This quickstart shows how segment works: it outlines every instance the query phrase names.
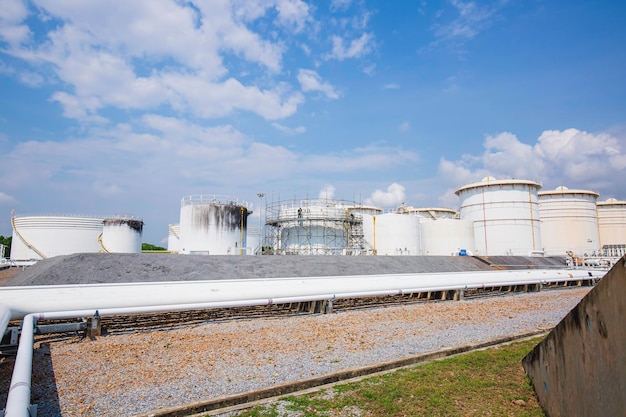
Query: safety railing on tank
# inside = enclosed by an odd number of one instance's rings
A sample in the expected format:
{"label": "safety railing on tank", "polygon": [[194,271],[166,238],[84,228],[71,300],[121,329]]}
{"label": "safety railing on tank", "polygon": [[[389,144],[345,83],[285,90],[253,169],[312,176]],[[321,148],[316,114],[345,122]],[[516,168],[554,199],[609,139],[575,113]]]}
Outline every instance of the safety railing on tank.
{"label": "safety railing on tank", "polygon": [[254,205],[244,200],[225,195],[191,195],[181,198],[181,207],[183,206],[195,204],[216,204],[231,205],[242,206],[251,211]]}

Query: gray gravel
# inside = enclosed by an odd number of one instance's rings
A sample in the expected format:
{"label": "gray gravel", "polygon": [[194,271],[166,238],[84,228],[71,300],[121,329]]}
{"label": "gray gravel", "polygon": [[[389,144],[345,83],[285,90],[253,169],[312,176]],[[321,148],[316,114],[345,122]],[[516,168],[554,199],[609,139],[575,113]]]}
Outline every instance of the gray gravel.
{"label": "gray gravel", "polygon": [[[152,254],[96,254],[92,253],[54,257],[38,262],[5,283],[10,286],[131,282],[224,279],[356,275],[391,273],[443,272],[492,270],[487,263],[472,257],[444,256],[364,256],[360,257],[342,256],[207,256]],[[564,260],[560,258],[494,257],[495,264],[521,267],[564,267]]]}

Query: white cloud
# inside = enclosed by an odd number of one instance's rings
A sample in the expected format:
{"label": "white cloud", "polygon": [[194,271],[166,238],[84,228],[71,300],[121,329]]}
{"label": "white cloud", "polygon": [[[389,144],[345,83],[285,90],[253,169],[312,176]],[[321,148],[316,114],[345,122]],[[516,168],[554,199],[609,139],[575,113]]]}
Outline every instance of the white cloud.
{"label": "white cloud", "polygon": [[326,185],[325,187],[321,189],[319,193],[318,198],[323,199],[327,199],[331,200],[335,197],[336,187],[332,185]]}
{"label": "white cloud", "polygon": [[406,197],[405,192],[405,187],[399,184],[394,182],[387,187],[386,191],[378,190],[374,191],[369,199],[366,199],[365,202],[368,205],[372,205],[385,208],[397,207],[404,202]]}
{"label": "white cloud", "polygon": [[398,84],[394,83],[384,84],[384,89],[398,89],[401,87]]}
{"label": "white cloud", "polygon": [[621,148],[626,141],[606,133],[593,134],[575,129],[567,129],[563,131],[553,130],[544,131],[537,139],[535,144],[523,144],[514,134],[506,132],[486,137],[484,143],[484,152],[480,155],[464,155],[459,161],[449,161],[442,157],[439,166],[439,175],[458,185],[478,180],[487,175],[502,178],[519,178],[535,180],[544,184],[544,189],[563,185],[573,188],[583,188],[599,191],[603,189],[609,192],[626,192],[626,188],[621,180],[626,174],[626,149]]}
{"label": "white cloud", "polygon": [[[268,119],[284,118],[294,113],[305,98],[299,93],[294,92],[284,83],[269,81],[267,89],[259,85],[246,85],[240,80],[229,76],[223,62],[225,56],[234,57],[243,65],[260,65],[273,74],[282,70],[283,41],[263,37],[246,25],[246,19],[262,18],[268,8],[273,7],[277,10],[276,20],[298,32],[311,16],[308,6],[300,0],[278,0],[268,3],[255,3],[261,8],[255,13],[250,5],[245,13],[226,2],[214,0],[193,4],[165,1],[158,4],[144,0],[117,3],[113,8],[108,1],[95,0],[88,3],[50,2],[40,5],[40,19],[57,21],[47,33],[39,34],[47,41],[38,43],[16,44],[6,52],[56,76],[66,88],[53,94],[53,98],[63,106],[66,117],[75,118],[83,122],[105,121],[98,113],[107,108],[150,110],[166,105],[179,112],[186,112],[204,118],[221,117],[238,110],[250,111]],[[12,9],[4,9],[0,18],[16,26],[28,16],[25,10],[9,13]],[[44,80],[31,71],[21,76],[30,85],[39,84]],[[324,83],[325,93],[333,95],[332,89]],[[30,38],[21,36],[22,42]],[[12,1],[9,5],[21,5]]]}
{"label": "white cloud", "polygon": [[300,69],[297,78],[301,85],[303,91],[307,92],[310,91],[319,91],[325,94],[328,98],[333,99],[339,98],[339,94],[337,93],[332,85],[322,80],[318,73],[312,70],[304,69]]}
{"label": "white cloud", "polygon": [[278,130],[288,135],[291,135],[302,134],[306,132],[306,128],[304,126],[300,126],[293,128],[288,127],[275,122],[271,125]]}
{"label": "white cloud", "polygon": [[373,49],[373,42],[374,36],[369,33],[363,33],[359,38],[353,39],[350,41],[348,46],[345,45],[346,41],[342,37],[336,36],[332,36],[332,53],[328,55],[328,58],[332,58],[340,60],[340,61],[349,58],[357,58],[369,54]]}
{"label": "white cloud", "polygon": [[20,0],[3,0],[2,5],[0,8],[0,40],[8,43],[11,47],[15,48],[19,46],[19,44],[27,40],[31,34],[29,28],[21,23],[28,15],[28,10],[24,2]]}
{"label": "white cloud", "polygon": [[398,130],[401,132],[405,133],[409,131],[411,127],[410,123],[408,121],[404,121],[398,126]]}

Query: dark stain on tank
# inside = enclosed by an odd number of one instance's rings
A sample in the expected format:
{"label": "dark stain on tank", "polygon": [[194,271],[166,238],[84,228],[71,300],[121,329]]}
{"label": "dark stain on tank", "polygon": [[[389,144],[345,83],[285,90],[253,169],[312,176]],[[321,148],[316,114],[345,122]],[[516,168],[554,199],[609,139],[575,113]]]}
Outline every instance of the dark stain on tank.
{"label": "dark stain on tank", "polygon": [[141,234],[143,229],[144,222],[140,220],[128,219],[104,219],[104,226],[111,225],[126,225],[130,228]]}
{"label": "dark stain on tank", "polygon": [[247,228],[247,216],[250,214],[245,207],[236,205],[200,204],[192,206],[192,221],[194,225],[206,230],[213,228],[232,231]]}

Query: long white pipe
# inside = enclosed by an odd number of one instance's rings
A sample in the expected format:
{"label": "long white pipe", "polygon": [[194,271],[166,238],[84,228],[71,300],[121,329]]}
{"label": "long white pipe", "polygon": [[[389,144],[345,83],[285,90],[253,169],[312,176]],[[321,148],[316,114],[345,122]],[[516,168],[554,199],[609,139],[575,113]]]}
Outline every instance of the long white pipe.
{"label": "long white pipe", "polygon": [[[589,278],[588,272],[563,270],[530,270],[526,271],[499,271],[423,274],[412,274],[266,279],[116,284],[70,285],[53,286],[9,287],[0,288],[0,330],[5,331],[1,326],[9,315],[12,319],[23,318],[23,326],[6,406],[5,417],[29,417],[34,331],[35,322],[42,320],[94,316],[97,312],[100,316],[168,311],[234,307],[371,296],[501,286],[569,281]],[[90,304],[91,308],[79,307]]]}
{"label": "long white pipe", "polygon": [[159,282],[106,284],[0,287],[0,305],[11,309],[11,319],[21,319],[27,314],[39,311],[57,311],[117,308],[158,305],[185,304],[300,296],[316,296],[321,294],[368,293],[386,292],[390,293],[432,291],[450,289],[501,286],[575,280],[589,278],[588,272],[579,270],[515,270],[511,271],[490,271],[443,273],[431,273],[294,278]]}

